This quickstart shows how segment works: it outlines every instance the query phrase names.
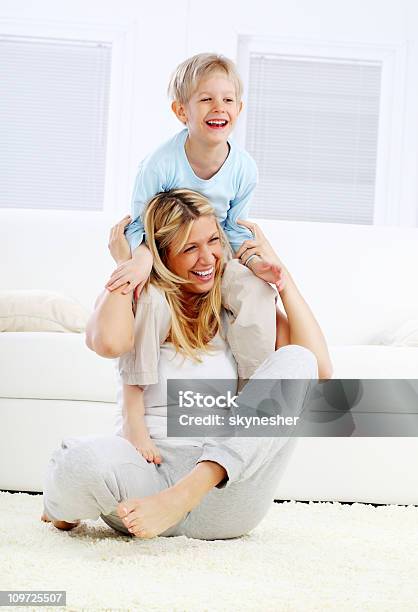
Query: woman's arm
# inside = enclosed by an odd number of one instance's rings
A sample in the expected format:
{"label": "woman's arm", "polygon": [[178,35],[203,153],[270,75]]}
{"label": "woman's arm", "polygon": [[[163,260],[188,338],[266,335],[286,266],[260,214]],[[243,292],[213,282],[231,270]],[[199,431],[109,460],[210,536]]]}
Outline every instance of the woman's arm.
{"label": "woman's arm", "polygon": [[286,316],[278,310],[276,315],[278,332],[276,343],[276,349],[289,344],[297,344],[310,350],[315,354],[318,364],[318,374],[320,379],[329,379],[332,375],[332,365],[329,355],[326,340],[310,308],[302,296],[289,272],[280,260],[259,226],[253,223],[240,221],[240,223],[252,230],[254,236],[254,240],[244,242],[237,254],[243,263],[253,254],[259,255],[262,259],[271,264],[267,279],[274,283],[278,289],[282,301]]}
{"label": "woman's arm", "polygon": [[[287,334],[288,342],[285,344],[295,344],[303,346],[313,352],[317,358],[319,379],[327,379],[332,377],[332,364],[330,359],[326,341],[321,329],[310,308],[302,296],[290,274],[285,269],[285,287],[280,291],[280,295],[287,317],[281,314],[282,335],[284,338]],[[279,326],[279,343],[280,341],[280,324]]]}
{"label": "woman's arm", "polygon": [[[101,356],[109,358],[115,358],[131,350],[134,344],[134,317],[132,309],[132,293],[123,294],[128,286],[126,283],[116,289],[111,290],[105,289],[96,301],[95,309],[88,322],[86,330],[86,343],[89,348]],[[131,218],[127,216],[111,229],[109,241],[109,249],[118,266],[110,278],[113,280],[118,279],[120,274],[118,271],[121,264],[131,258],[130,247],[124,235],[124,229]],[[143,288],[143,283],[135,291],[137,297]],[[144,244],[144,251],[149,253],[152,266],[152,257]]]}
{"label": "woman's arm", "polygon": [[127,287],[124,285],[112,292],[104,290],[97,300],[95,305],[95,309],[89,319],[86,329],[86,343],[88,347],[102,357],[115,358],[132,349],[134,342],[134,316],[132,310],[132,294],[123,295],[122,291]]}

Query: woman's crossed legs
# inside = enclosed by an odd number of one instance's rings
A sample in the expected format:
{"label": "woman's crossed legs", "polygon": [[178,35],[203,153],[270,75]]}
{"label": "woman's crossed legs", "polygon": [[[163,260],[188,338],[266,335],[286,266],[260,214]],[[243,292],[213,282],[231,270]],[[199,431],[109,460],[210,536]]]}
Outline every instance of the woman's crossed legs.
{"label": "woman's crossed legs", "polygon": [[[172,446],[169,439],[159,442],[163,458],[162,465],[149,464],[128,441],[119,437],[96,436],[63,440],[61,448],[55,452],[48,467],[44,496],[46,514],[53,520],[74,523],[81,519],[102,517],[105,522],[122,533],[133,533],[139,537],[184,535],[201,539],[228,539],[245,534],[259,523],[271,506],[275,491],[295,440],[281,437],[269,438],[239,437],[208,441],[202,447]],[[278,350],[260,366],[252,379],[312,379],[317,377],[316,360],[311,352],[301,347],[289,345]],[[200,466],[208,467],[209,480],[214,477],[211,489],[190,512],[188,501],[177,485]],[[298,415],[303,409],[308,383],[301,380],[301,384],[293,389],[294,414]],[[225,473],[228,478],[226,483],[221,482]],[[220,488],[212,488],[218,482]]]}

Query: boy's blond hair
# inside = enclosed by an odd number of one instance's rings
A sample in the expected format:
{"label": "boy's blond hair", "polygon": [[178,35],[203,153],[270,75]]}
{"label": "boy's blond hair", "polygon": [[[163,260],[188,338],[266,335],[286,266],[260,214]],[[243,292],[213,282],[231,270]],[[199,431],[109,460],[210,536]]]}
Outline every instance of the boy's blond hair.
{"label": "boy's blond hair", "polygon": [[237,102],[241,101],[243,90],[243,85],[234,62],[222,55],[210,53],[201,53],[187,59],[178,66],[172,76],[168,88],[168,94],[170,98],[183,104],[187,104],[201,79],[208,76],[214,72],[223,71],[229,79],[233,82],[236,94]]}

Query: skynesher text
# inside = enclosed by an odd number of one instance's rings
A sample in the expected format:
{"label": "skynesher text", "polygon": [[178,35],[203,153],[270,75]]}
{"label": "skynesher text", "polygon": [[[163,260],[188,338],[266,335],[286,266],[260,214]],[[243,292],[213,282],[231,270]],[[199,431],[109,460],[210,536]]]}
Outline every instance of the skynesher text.
{"label": "skynesher text", "polygon": [[[268,416],[250,416],[230,415],[227,420],[229,426],[240,427],[247,429],[251,427],[264,426],[295,426],[300,418],[299,416],[288,416],[284,417],[280,415]],[[221,426],[225,424],[225,417],[220,415],[192,416],[193,415],[182,414],[179,418],[179,424],[183,426]]]}

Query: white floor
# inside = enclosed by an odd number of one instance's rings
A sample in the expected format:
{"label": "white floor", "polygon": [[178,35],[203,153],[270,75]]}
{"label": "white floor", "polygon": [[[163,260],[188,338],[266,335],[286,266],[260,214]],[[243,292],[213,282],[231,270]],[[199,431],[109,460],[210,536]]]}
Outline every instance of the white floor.
{"label": "white floor", "polygon": [[84,523],[72,532],[60,532],[51,525],[38,521],[42,508],[42,496],[0,493],[0,590],[67,590],[67,610],[94,610],[219,611],[309,611],[337,610],[416,611],[418,599],[418,507],[346,505],[335,503],[294,503],[273,504],[270,513],[252,533],[237,540],[208,542],[178,537],[142,541],[118,535],[100,521]]}

